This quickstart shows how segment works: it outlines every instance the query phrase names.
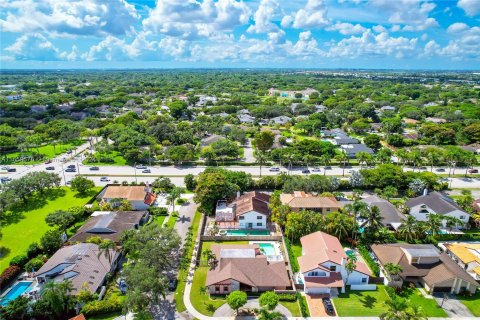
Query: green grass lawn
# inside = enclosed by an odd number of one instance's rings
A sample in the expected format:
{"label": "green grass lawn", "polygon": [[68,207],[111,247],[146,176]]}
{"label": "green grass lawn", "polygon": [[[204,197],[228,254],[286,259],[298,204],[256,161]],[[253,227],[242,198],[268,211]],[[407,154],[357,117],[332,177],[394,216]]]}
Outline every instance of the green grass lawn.
{"label": "green grass lawn", "polygon": [[302,317],[298,301],[290,302],[283,301],[279,303],[287,308],[291,313],[293,317]]}
{"label": "green grass lawn", "polygon": [[88,320],[111,320],[116,318],[120,316],[122,316],[122,312],[112,312],[114,313],[109,313],[95,316],[91,316],[86,319]]}
{"label": "green grass lawn", "polygon": [[127,160],[117,151],[111,151],[110,153],[103,155],[113,160],[113,162],[90,162],[84,161],[85,166],[86,165],[91,165],[106,166],[110,165],[114,166],[121,166],[128,165]]}
{"label": "green grass lawn", "polygon": [[470,296],[463,296],[457,295],[457,297],[470,311],[474,316],[479,317],[480,317],[480,292],[478,292],[474,295]]}
{"label": "green grass lawn", "polygon": [[69,188],[63,187],[46,191],[44,195],[32,195],[26,203],[13,210],[5,213],[1,223],[3,236],[1,242],[2,255],[0,261],[0,272],[7,268],[11,259],[15,256],[24,253],[30,244],[34,242],[38,242],[45,232],[50,228],[45,222],[46,215],[57,210],[66,209],[76,206],[82,206],[102,188],[94,188],[88,195],[82,196],[78,195]]}
{"label": "green grass lawn", "polygon": [[53,144],[44,145],[38,148],[33,148],[27,152],[13,152],[6,154],[6,161],[4,156],[1,159],[2,163],[13,164],[31,164],[40,163],[44,160],[27,161],[23,161],[13,162],[13,159],[18,158],[24,156],[30,156],[37,153],[46,157],[47,158],[52,158],[81,145],[85,141],[79,140],[75,140],[65,144],[58,144],[54,146]]}
{"label": "green grass lawn", "polygon": [[[291,265],[292,271],[295,272],[299,271],[299,266],[297,258],[301,256],[302,254],[302,249],[301,245],[299,241],[297,241],[292,244],[290,244],[290,248],[289,257]],[[287,248],[288,250],[288,244],[289,242],[286,238]]]}
{"label": "green grass lawn", "polygon": [[154,217],[154,219],[155,223],[157,223],[160,227],[164,224],[163,223],[167,216],[161,215]]}
{"label": "green grass lawn", "polygon": [[175,223],[176,223],[178,218],[173,216],[170,216],[166,224],[166,227],[169,228],[174,228]]}
{"label": "green grass lawn", "polygon": [[[188,270],[182,268],[179,272],[177,279],[178,279],[177,287],[175,291],[174,298],[175,303],[177,312],[181,312],[186,311],[186,309],[183,298],[185,289]],[[192,223],[193,231],[193,237],[196,239],[198,231],[200,224],[201,214],[198,210],[194,216]],[[193,253],[193,244],[188,250],[188,257],[191,257]]]}
{"label": "green grass lawn", "polygon": [[411,304],[417,305],[421,307],[425,313],[427,317],[448,317],[447,313],[438,305],[435,299],[431,299],[425,298],[417,288],[410,288],[404,287],[398,295],[409,300]]}
{"label": "green grass lawn", "polygon": [[389,298],[386,292],[383,285],[377,285],[377,291],[350,291],[348,288],[345,293],[341,294],[336,298],[332,299],[339,317],[358,316],[362,316],[366,317],[371,316],[378,316],[388,310],[384,303]]}

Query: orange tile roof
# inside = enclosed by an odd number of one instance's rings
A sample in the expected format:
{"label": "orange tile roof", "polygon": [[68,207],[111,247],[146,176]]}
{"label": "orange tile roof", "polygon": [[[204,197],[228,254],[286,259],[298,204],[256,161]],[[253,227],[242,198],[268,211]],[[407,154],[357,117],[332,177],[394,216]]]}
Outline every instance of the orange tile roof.
{"label": "orange tile roof", "polygon": [[306,287],[330,287],[328,288],[336,287],[336,288],[344,286],[344,282],[343,282],[341,274],[338,272],[333,272],[335,273],[331,273],[329,277],[304,277]]}
{"label": "orange tile roof", "polygon": [[281,194],[280,199],[282,203],[288,205],[292,208],[329,208],[338,209],[341,207],[338,201],[333,197],[329,197],[315,196],[311,194],[306,193],[302,191],[296,191],[292,194]]}
{"label": "orange tile roof", "polygon": [[147,192],[144,186],[108,186],[103,197],[103,198],[112,199],[118,198],[122,199],[126,199],[130,201],[137,201],[144,200],[146,196]]}
{"label": "orange tile roof", "polygon": [[86,320],[85,316],[82,314],[80,314],[76,316],[69,319],[70,320]]}
{"label": "orange tile roof", "polygon": [[462,261],[462,262],[467,264],[472,262],[476,262],[480,264],[480,244],[476,243],[448,243],[444,246]]}

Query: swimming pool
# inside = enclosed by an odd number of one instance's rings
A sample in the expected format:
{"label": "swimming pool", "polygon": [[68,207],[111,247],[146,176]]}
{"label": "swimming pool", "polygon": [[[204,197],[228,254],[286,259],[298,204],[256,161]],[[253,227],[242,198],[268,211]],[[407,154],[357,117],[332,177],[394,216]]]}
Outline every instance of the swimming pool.
{"label": "swimming pool", "polygon": [[269,243],[258,243],[258,244],[260,248],[263,252],[264,254],[268,256],[272,256],[277,254],[275,248],[273,244]]}
{"label": "swimming pool", "polygon": [[230,236],[246,236],[250,235],[257,236],[266,236],[270,235],[270,231],[266,230],[227,230],[227,235]]}
{"label": "swimming pool", "polygon": [[15,299],[19,296],[29,291],[29,288],[33,282],[31,281],[20,281],[13,285],[1,299],[0,304],[2,306],[6,306],[9,302],[10,301]]}

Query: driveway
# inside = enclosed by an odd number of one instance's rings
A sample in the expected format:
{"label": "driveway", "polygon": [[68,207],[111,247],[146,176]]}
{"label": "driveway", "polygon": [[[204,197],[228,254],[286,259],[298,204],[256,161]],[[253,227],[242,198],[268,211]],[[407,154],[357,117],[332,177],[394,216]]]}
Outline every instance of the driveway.
{"label": "driveway", "polygon": [[442,303],[444,295],[442,293],[434,294],[434,297],[438,304],[438,305],[442,307],[451,318],[469,317],[473,318],[474,316],[462,302],[456,299],[455,295],[449,294],[448,296],[448,300],[446,300]]}
{"label": "driveway", "polygon": [[177,212],[178,210],[179,216],[174,226],[177,231],[182,239],[184,241],[189,228],[192,224],[195,213],[197,209],[197,204],[193,202],[193,194],[187,194],[181,196],[187,198],[188,203],[180,206],[176,204],[175,208]]}
{"label": "driveway", "polygon": [[326,311],[322,301],[323,296],[324,297],[329,297],[328,293],[323,295],[322,294],[316,295],[308,295],[307,293],[306,298],[311,317],[328,317],[330,316]]}
{"label": "driveway", "polygon": [[253,163],[257,161],[256,160],[254,156],[254,150],[252,146],[251,139],[248,139],[248,141],[244,148],[244,158],[245,162],[249,163]]}
{"label": "driveway", "polygon": [[[228,317],[235,316],[235,310],[232,310],[227,303],[226,303],[216,310],[213,316],[216,317]],[[243,309],[257,309],[261,308],[259,304],[259,299],[257,298],[250,298],[252,299],[248,299],[247,303],[241,308]],[[286,317],[290,317],[292,316],[290,312],[287,308],[280,304],[276,307],[275,311],[279,312]]]}

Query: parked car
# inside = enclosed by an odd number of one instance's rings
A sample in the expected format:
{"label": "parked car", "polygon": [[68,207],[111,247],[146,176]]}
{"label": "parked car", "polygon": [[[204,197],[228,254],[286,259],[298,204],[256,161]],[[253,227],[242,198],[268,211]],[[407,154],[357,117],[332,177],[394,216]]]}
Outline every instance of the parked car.
{"label": "parked car", "polygon": [[330,166],[325,166],[324,169],[326,170],[330,170],[333,168]]}
{"label": "parked car", "polygon": [[278,167],[272,167],[268,170],[271,172],[279,172],[280,170],[280,168]]}
{"label": "parked car", "polygon": [[170,278],[169,281],[169,286],[168,284],[169,290],[170,291],[175,291],[177,284],[177,279],[175,278]]}
{"label": "parked car", "polygon": [[100,181],[105,182],[107,182],[111,180],[107,177],[102,177],[101,176]]}
{"label": "parked car", "polygon": [[70,154],[73,152],[70,150],[65,153]]}
{"label": "parked car", "polygon": [[472,173],[477,173],[480,171],[477,169],[471,169],[467,171],[469,172],[468,173],[474,174]]}
{"label": "parked car", "polygon": [[16,172],[16,168],[9,168],[8,167],[7,172]]}
{"label": "parked car", "polygon": [[437,167],[436,172],[445,172],[445,169],[443,168],[438,168]]}
{"label": "parked car", "polygon": [[333,305],[330,299],[330,298],[325,297],[321,299],[325,308],[325,310],[328,314],[333,315],[335,313]]}
{"label": "parked car", "polygon": [[50,170],[55,170],[55,167],[51,166],[47,166],[49,167],[46,167],[46,170],[52,171]]}
{"label": "parked car", "polygon": [[151,170],[149,169],[145,169],[141,172],[144,173],[151,173]]}
{"label": "parked car", "polygon": [[2,170],[3,170],[7,171],[9,168],[5,166],[0,168]]}
{"label": "parked car", "polygon": [[321,169],[317,167],[314,167],[312,170],[312,172],[321,172]]}
{"label": "parked car", "polygon": [[427,170],[427,167],[423,166],[419,167],[418,169],[423,171]]}
{"label": "parked car", "polygon": [[0,182],[2,183],[6,183],[12,180],[11,178],[7,177],[2,177],[1,179],[0,177]]}
{"label": "parked car", "polygon": [[70,185],[71,183],[71,181],[69,180],[65,182],[67,183],[65,184]]}
{"label": "parked car", "polygon": [[95,166],[94,167],[90,167],[89,170],[94,171],[98,171],[99,169],[99,167]]}
{"label": "parked car", "polygon": [[128,287],[126,281],[123,279],[122,278],[119,282],[119,290],[120,290],[122,294],[126,294],[127,288]]}
{"label": "parked car", "polygon": [[301,173],[306,174],[310,174],[310,170],[306,169],[305,169],[301,171],[303,172]]}

